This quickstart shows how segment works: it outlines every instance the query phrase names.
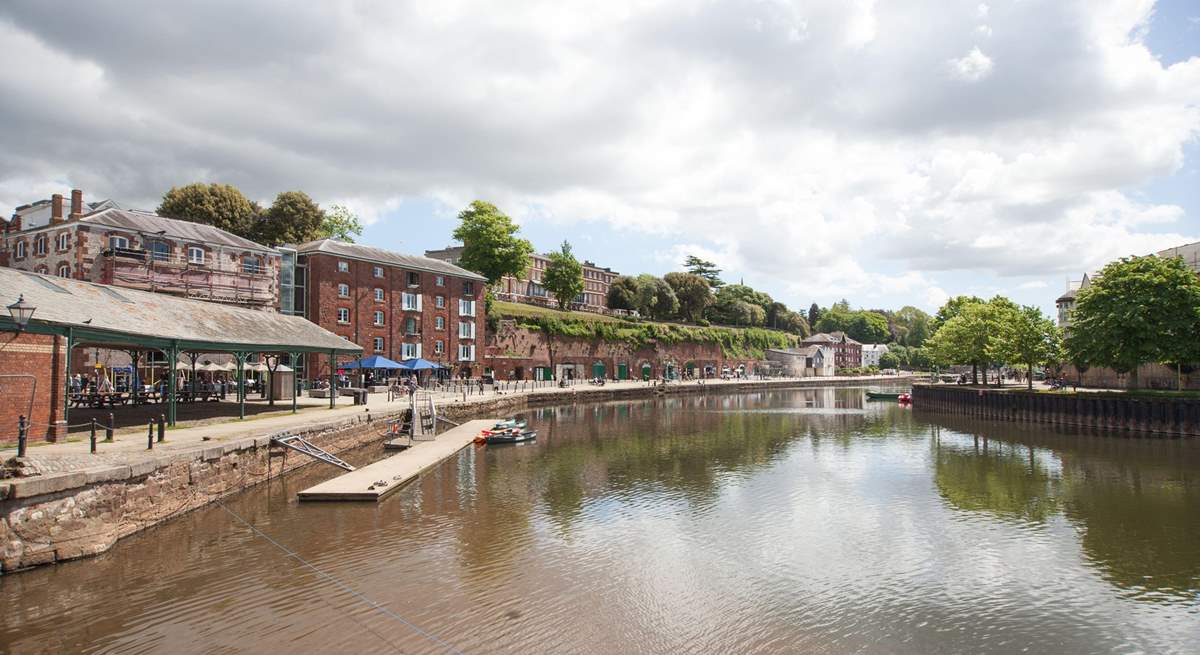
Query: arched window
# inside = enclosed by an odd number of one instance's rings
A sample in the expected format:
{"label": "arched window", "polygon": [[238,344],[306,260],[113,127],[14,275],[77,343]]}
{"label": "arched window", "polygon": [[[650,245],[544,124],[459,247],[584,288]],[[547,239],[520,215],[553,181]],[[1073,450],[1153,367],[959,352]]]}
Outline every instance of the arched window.
{"label": "arched window", "polygon": [[71,268],[69,264],[59,264],[58,271],[58,277],[71,278]]}
{"label": "arched window", "polygon": [[166,242],[160,241],[152,241],[149,245],[149,250],[152,261],[163,262],[169,261],[170,255],[170,247]]}
{"label": "arched window", "polygon": [[203,265],[206,259],[206,254],[204,248],[197,246],[188,246],[188,259],[189,263]]}

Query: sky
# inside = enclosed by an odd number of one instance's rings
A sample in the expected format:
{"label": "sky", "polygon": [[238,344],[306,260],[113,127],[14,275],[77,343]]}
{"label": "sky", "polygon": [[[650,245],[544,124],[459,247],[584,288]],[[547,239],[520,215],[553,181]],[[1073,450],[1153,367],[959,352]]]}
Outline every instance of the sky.
{"label": "sky", "polygon": [[716,261],[727,281],[743,281],[796,308],[848,299],[855,307],[936,309],[949,295],[1002,295],[1051,311],[1066,282],[1115,258],[1200,240],[1200,0],[1174,0],[684,1],[341,2],[305,3],[210,0],[203,2],[5,0],[0,11],[0,212],[78,186],[87,195],[152,209],[169,187],[199,181],[231,183],[264,204],[283,190],[304,190],[322,205],[347,204],[368,223],[361,242],[409,253],[449,245],[457,213],[475,198],[487,199],[515,218],[539,252],[569,240],[579,256],[626,274],[676,271],[689,253]]}

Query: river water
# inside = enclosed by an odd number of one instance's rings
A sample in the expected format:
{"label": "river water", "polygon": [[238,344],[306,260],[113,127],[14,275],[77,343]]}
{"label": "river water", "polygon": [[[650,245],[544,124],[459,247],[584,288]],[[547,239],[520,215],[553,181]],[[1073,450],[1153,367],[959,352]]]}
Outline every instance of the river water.
{"label": "river water", "polygon": [[[219,506],[207,508],[121,542],[104,556],[0,577],[0,651],[15,653],[915,653],[1200,653],[1200,442],[1099,436],[917,413],[890,403],[864,402],[863,389],[830,388],[608,403],[529,411],[540,438],[533,444],[469,449],[380,504],[297,504],[295,492],[337,473],[322,465],[240,495],[226,504],[276,543],[256,534]],[[353,454],[357,464],[382,456],[374,447]]]}

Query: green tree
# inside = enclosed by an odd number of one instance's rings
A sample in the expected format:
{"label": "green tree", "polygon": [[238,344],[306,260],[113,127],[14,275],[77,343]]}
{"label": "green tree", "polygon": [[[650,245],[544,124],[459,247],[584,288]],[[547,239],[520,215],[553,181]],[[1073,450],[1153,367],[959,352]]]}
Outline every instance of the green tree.
{"label": "green tree", "polygon": [[710,261],[704,260],[696,256],[689,255],[684,262],[684,266],[687,272],[697,275],[705,279],[713,288],[720,288],[724,283],[719,277],[721,269],[716,268],[716,264]]}
{"label": "green tree", "polygon": [[641,274],[636,278],[637,288],[637,309],[641,315],[648,318],[667,319],[675,316],[679,308],[679,303],[672,288],[663,279],[647,274]]}
{"label": "green tree", "polygon": [[363,227],[357,215],[344,205],[333,205],[326,213],[319,229],[320,236],[347,242],[354,242],[354,237],[362,235]]}
{"label": "green tree", "polygon": [[814,301],[809,308],[807,319],[810,326],[815,329],[822,315],[821,308]]}
{"label": "green tree", "polygon": [[1039,308],[1031,306],[1022,306],[1001,325],[1001,347],[1007,361],[1024,365],[1027,369],[1027,387],[1032,390],[1033,367],[1047,363],[1059,353],[1059,332],[1053,321],[1045,317]]}
{"label": "green tree", "polygon": [[960,314],[967,305],[985,303],[982,299],[975,296],[961,295],[948,299],[938,311],[933,319],[931,326],[931,332],[936,332],[946,322],[952,318]]}
{"label": "green tree", "polygon": [[877,312],[863,311],[851,313],[849,324],[845,330],[848,336],[862,343],[883,343],[890,335],[887,318]]}
{"label": "green tree", "polygon": [[936,360],[947,364],[970,364],[972,368],[972,379],[974,384],[978,384],[978,369],[988,361],[988,348],[992,327],[985,304],[981,302],[965,305],[959,313],[947,319],[927,342]]}
{"label": "green tree", "polygon": [[559,251],[550,253],[549,260],[543,275],[542,285],[549,291],[555,295],[561,310],[566,310],[569,305],[584,289],[583,266],[574,256],[570,244],[564,240]]}
{"label": "green tree", "polygon": [[632,310],[638,310],[638,283],[634,278],[622,275],[615,278],[610,285],[606,300],[609,309]]}
{"label": "green tree", "polygon": [[519,228],[511,219],[492,204],[481,200],[475,200],[459,214],[460,224],[453,233],[453,237],[465,244],[459,265],[485,276],[492,286],[507,275],[521,278],[528,267],[533,248],[530,242],[517,236]]}
{"label": "green tree", "polygon": [[1149,256],[1125,258],[1108,264],[1091,284],[1078,293],[1066,342],[1066,350],[1071,361],[1109,367],[1121,373],[1130,373],[1131,386],[1137,387],[1137,367],[1143,363],[1191,361],[1197,357],[1197,336],[1200,332],[1200,280],[1180,258],[1162,258]]}
{"label": "green tree", "polygon": [[685,319],[693,323],[698,322],[703,318],[705,311],[713,302],[713,297],[709,283],[706,279],[694,273],[672,272],[665,275],[663,279],[670,286],[679,302],[679,310]]}
{"label": "green tree", "polygon": [[283,243],[297,244],[306,242],[320,237],[320,229],[326,214],[308,195],[301,191],[289,191],[278,194],[272,205],[263,212],[254,225],[253,240],[272,247]]}
{"label": "green tree", "polygon": [[[709,312],[711,320],[718,323],[733,325],[743,325],[760,326],[766,323],[766,318],[773,301],[769,295],[755,290],[745,285],[725,285],[718,289],[713,297],[713,303]],[[749,305],[755,307],[761,311],[750,310],[742,305]]]}
{"label": "green tree", "polygon": [[249,239],[253,239],[258,215],[258,208],[236,188],[230,185],[214,183],[194,183],[181,187],[173,187],[165,193],[156,212],[163,216],[210,225]]}
{"label": "green tree", "polygon": [[880,361],[879,365],[881,369],[899,369],[901,365],[899,357],[890,351],[883,353],[880,357]]}
{"label": "green tree", "polygon": [[915,307],[909,306],[904,306],[894,314],[897,328],[898,340],[906,346],[921,346],[929,336],[931,317],[925,312]]}
{"label": "green tree", "polygon": [[809,336],[811,332],[810,327],[802,314],[798,312],[786,311],[787,310],[778,313],[771,327],[805,337]]}

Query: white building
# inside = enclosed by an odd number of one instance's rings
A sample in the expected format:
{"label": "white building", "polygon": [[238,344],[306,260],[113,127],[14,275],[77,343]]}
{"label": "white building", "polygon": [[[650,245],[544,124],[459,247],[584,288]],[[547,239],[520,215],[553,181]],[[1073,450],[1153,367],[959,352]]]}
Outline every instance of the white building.
{"label": "white building", "polygon": [[862,344],[861,367],[867,367],[874,366],[879,368],[881,356],[889,351],[888,345],[883,344]]}

